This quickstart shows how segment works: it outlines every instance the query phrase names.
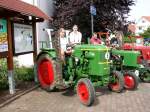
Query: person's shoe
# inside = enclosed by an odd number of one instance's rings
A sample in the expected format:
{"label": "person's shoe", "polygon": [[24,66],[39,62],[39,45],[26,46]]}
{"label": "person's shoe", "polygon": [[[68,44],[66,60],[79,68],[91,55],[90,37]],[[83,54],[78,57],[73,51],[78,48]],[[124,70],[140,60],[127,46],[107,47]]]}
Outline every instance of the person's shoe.
{"label": "person's shoe", "polygon": [[68,88],[69,87],[67,87],[63,85],[56,85],[56,88],[60,90],[64,90]]}
{"label": "person's shoe", "polygon": [[56,87],[57,89],[61,89],[61,90],[69,88],[62,80],[58,81],[57,80]]}
{"label": "person's shoe", "polygon": [[65,84],[57,84],[56,87],[57,89],[64,90],[68,88]]}

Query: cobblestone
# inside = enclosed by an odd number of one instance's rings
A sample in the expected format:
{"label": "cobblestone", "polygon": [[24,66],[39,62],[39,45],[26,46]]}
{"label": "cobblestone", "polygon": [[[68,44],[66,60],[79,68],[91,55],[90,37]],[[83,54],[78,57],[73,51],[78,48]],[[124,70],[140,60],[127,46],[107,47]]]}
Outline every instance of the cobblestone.
{"label": "cobblestone", "polygon": [[140,83],[140,84],[137,90],[133,91],[128,91],[126,90],[122,93],[115,93],[111,92],[106,88],[101,88],[97,89],[97,95],[96,100],[93,106],[89,107],[82,105],[79,101],[77,97],[74,93],[70,91],[64,92],[47,92],[39,88],[21,97],[10,104],[0,109],[0,112],[150,112],[150,83]]}

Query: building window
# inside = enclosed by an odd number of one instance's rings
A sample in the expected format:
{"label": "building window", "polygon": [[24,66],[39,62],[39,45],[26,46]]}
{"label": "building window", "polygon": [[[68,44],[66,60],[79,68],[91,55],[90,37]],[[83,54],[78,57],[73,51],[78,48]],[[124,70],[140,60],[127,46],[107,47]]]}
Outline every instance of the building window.
{"label": "building window", "polygon": [[144,19],[143,21],[142,19],[142,23],[145,23]]}
{"label": "building window", "polygon": [[139,26],[139,30],[142,30],[142,28],[143,27]]}

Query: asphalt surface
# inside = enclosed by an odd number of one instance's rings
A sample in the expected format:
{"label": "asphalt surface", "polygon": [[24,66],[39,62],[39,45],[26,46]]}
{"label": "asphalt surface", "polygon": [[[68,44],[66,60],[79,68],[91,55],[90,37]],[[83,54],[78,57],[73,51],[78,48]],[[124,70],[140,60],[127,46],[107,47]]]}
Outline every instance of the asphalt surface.
{"label": "asphalt surface", "polygon": [[39,88],[36,89],[25,95],[21,96],[21,97],[2,108],[0,108],[0,112],[150,112],[150,83],[140,83],[138,89],[134,91],[130,91],[126,90],[122,93],[115,93],[110,91],[106,88],[101,88],[97,89],[96,96],[96,100],[94,104],[90,107],[86,107],[80,103],[77,96],[74,92],[70,90],[61,92],[47,92]]}

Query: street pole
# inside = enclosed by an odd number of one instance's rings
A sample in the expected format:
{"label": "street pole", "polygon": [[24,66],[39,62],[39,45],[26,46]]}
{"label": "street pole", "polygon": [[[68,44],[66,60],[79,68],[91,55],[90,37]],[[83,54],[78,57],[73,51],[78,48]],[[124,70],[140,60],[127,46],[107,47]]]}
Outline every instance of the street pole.
{"label": "street pole", "polygon": [[8,51],[7,64],[8,72],[8,76],[9,90],[10,94],[15,94],[15,85],[14,74],[13,59],[13,54],[12,50],[13,52],[12,48],[13,50],[12,45],[12,31],[11,27],[12,29],[11,22],[10,18],[7,18],[8,25],[7,23],[8,31]]}
{"label": "street pole", "polygon": [[[93,35],[94,30],[94,26],[93,22],[94,20],[92,12],[91,14],[91,34]],[[91,7],[93,4],[93,0],[91,0]]]}
{"label": "street pole", "polygon": [[94,30],[94,26],[93,21],[94,19],[92,13],[91,15],[91,33],[93,36]]}

